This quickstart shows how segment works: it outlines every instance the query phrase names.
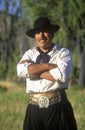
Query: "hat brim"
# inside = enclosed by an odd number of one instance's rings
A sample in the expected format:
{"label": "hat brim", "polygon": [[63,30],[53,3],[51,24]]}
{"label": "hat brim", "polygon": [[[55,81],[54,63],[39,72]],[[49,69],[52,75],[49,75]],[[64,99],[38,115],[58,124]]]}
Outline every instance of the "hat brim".
{"label": "hat brim", "polygon": [[36,33],[40,30],[42,31],[43,30],[49,29],[48,30],[53,32],[54,33],[58,31],[60,27],[57,25],[52,25],[50,26],[46,27],[48,26],[45,27],[35,28],[28,30],[27,29],[26,35],[30,37],[34,38]]}

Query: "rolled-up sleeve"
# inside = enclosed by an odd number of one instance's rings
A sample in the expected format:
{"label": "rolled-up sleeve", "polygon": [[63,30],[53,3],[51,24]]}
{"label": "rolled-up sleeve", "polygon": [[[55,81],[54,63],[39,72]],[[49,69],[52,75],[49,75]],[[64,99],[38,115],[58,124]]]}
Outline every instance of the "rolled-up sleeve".
{"label": "rolled-up sleeve", "polygon": [[31,64],[25,63],[23,64],[18,64],[17,67],[17,75],[20,77],[29,77],[29,75],[28,66]]}
{"label": "rolled-up sleeve", "polygon": [[30,50],[29,52],[26,52],[23,56],[20,61],[17,65],[17,75],[20,77],[29,77],[29,73],[28,68],[31,63],[32,65],[30,58],[29,54],[30,56]]}
{"label": "rolled-up sleeve", "polygon": [[57,61],[57,66],[59,66],[55,68],[51,70],[50,69],[50,73],[57,81],[66,82],[69,78],[72,67],[72,60],[71,51],[70,53],[68,49],[63,49],[60,53],[58,57],[56,63]]}

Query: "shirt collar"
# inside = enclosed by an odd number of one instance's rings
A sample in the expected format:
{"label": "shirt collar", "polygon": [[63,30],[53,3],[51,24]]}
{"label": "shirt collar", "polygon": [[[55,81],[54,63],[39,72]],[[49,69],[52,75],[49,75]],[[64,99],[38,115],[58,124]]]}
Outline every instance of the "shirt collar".
{"label": "shirt collar", "polygon": [[[61,50],[60,49],[59,45],[55,44],[52,50],[52,52],[51,50],[48,54],[50,55],[56,52],[57,51]],[[34,47],[33,49],[35,53],[40,53],[37,51],[37,47]]]}

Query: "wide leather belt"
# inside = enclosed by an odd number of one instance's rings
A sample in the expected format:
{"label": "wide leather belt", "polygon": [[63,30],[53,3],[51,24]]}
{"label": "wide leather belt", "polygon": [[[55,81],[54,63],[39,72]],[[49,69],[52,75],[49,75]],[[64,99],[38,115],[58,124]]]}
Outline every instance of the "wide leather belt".
{"label": "wide leather belt", "polygon": [[48,108],[50,104],[51,105],[61,101],[62,99],[66,99],[66,95],[64,90],[59,90],[61,91],[54,90],[56,91],[44,92],[39,93],[41,92],[32,92],[28,95],[30,95],[30,103],[36,105],[37,105],[41,108]]}

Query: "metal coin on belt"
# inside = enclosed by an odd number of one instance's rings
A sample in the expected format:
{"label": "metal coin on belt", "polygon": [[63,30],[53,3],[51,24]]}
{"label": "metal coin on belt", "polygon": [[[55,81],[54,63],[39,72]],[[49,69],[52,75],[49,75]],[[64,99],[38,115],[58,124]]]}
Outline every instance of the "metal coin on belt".
{"label": "metal coin on belt", "polygon": [[40,108],[48,108],[49,104],[49,99],[45,96],[40,96],[38,99],[38,104]]}

